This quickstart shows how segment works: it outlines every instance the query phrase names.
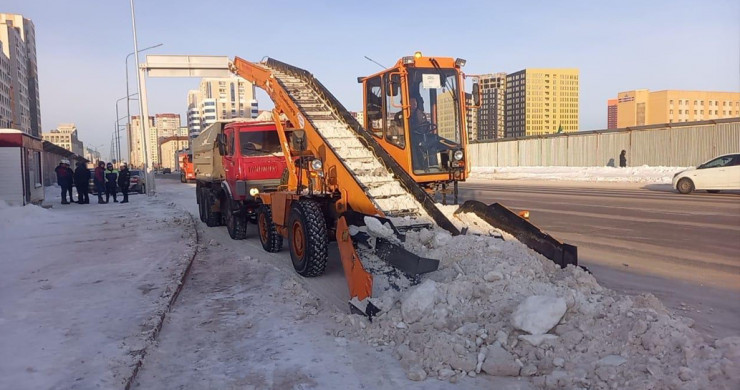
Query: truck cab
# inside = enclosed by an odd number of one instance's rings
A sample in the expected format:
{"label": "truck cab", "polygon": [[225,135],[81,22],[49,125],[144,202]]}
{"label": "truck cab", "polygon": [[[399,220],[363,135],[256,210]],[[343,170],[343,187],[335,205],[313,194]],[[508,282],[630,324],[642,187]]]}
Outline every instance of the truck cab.
{"label": "truck cab", "polygon": [[178,154],[178,160],[180,171],[180,180],[184,183],[193,181],[195,178],[192,153],[190,150],[184,150]]}
{"label": "truck cab", "polygon": [[239,122],[226,125],[223,131],[223,141],[225,145],[225,152],[222,156],[225,179],[235,200],[244,201],[252,199],[259,193],[275,191],[280,183],[280,178],[286,166],[277,131],[274,122]]}
{"label": "truck cab", "polygon": [[287,165],[275,123],[270,122],[241,119],[240,120],[216,122],[208,126],[192,143],[192,159],[196,184],[196,195],[201,220],[209,226],[226,225],[230,236],[234,239],[242,239],[246,237],[246,226],[248,222],[256,222],[256,213],[261,204],[259,194],[276,191]]}

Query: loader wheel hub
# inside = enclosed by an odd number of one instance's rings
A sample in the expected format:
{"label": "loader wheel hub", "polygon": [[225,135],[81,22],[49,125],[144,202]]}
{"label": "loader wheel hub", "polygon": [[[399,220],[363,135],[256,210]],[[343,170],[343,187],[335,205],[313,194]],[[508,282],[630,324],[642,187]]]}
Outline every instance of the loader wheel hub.
{"label": "loader wheel hub", "polygon": [[292,227],[292,244],[295,253],[299,258],[303,258],[305,250],[305,243],[304,230],[302,225],[299,221],[295,221]]}

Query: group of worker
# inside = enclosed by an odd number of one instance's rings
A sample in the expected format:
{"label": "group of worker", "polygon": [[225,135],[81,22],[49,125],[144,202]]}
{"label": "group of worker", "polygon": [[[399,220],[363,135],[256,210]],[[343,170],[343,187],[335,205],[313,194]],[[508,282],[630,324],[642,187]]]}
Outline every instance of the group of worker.
{"label": "group of worker", "polygon": [[[107,163],[100,161],[92,174],[87,168],[84,163],[77,162],[74,172],[70,166],[70,161],[67,159],[63,159],[55,169],[58,184],[61,188],[61,192],[62,204],[78,203],[79,204],[89,204],[89,182],[92,177],[98,197],[98,203],[108,203],[112,195],[114,203],[118,203],[117,196],[117,187],[120,188],[123,195],[123,199],[121,203],[128,203],[128,195],[131,174],[128,168],[127,163],[123,162],[120,171],[115,169],[112,163]],[[78,201],[74,202],[72,191],[72,186],[76,187],[78,195]],[[69,200],[67,200],[67,194],[69,194]],[[103,200],[103,194],[105,194],[105,200]]]}

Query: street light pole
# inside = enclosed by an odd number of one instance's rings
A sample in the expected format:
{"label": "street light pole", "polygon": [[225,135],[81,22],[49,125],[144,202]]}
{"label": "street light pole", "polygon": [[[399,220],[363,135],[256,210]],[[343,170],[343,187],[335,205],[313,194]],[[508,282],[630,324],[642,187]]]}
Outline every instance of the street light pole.
{"label": "street light pole", "polygon": [[[129,153],[130,155],[132,146],[131,142],[131,123],[130,116],[131,118],[130,107],[130,99],[127,98],[127,134],[129,145]],[[126,69],[125,68],[126,80],[126,97],[135,96],[130,93],[129,89],[128,64],[128,58],[138,52],[132,52],[127,55],[125,59],[125,63]],[[147,47],[137,51],[141,52],[155,48],[164,45],[161,43],[155,45]],[[131,160],[131,156],[129,156],[129,160]]]}
{"label": "street light pole", "polygon": [[119,128],[120,128],[119,120],[121,119],[120,116],[118,108],[118,104],[124,99],[128,101],[132,96],[138,95],[138,93],[131,95],[124,96],[126,97],[121,98],[116,101],[116,132],[117,152],[118,150],[117,156],[119,163],[121,160],[121,148]]}
{"label": "street light pole", "polygon": [[146,102],[146,91],[145,78],[139,63],[137,35],[136,30],[134,0],[130,0],[130,6],[131,10],[134,50],[134,55],[136,62],[137,74],[137,78],[139,89],[140,117],[142,125],[142,144],[144,151],[145,164],[147,169],[146,182],[146,186],[149,194],[152,194],[155,186],[151,161],[149,158],[149,151],[147,145],[148,108]]}

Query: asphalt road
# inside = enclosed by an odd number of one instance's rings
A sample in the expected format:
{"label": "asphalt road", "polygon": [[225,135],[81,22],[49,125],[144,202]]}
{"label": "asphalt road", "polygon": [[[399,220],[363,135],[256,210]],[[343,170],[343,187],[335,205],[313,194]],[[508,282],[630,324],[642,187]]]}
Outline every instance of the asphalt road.
{"label": "asphalt road", "polygon": [[626,184],[500,180],[495,182],[471,181],[460,186],[461,200],[474,199],[489,204],[497,201],[514,210],[530,209],[530,221],[558,239],[578,246],[579,262],[590,269],[602,285],[620,291],[636,294],[648,292],[657,296],[669,307],[695,320],[695,328],[711,338],[740,335],[740,193],[698,193],[683,195],[673,192],[669,185],[654,184],[648,185]]}

